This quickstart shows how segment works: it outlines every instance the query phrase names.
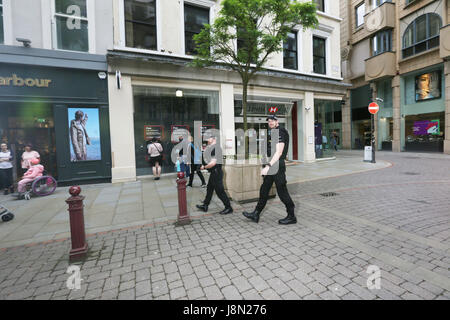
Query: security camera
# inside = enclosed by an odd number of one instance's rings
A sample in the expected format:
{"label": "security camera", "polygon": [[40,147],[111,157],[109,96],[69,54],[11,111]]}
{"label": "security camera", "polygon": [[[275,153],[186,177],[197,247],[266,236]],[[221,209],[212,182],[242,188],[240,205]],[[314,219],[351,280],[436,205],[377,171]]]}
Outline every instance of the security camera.
{"label": "security camera", "polygon": [[305,110],[308,111],[311,109],[311,106],[305,106]]}
{"label": "security camera", "polygon": [[377,97],[376,100],[380,102],[384,102],[385,101],[381,98]]}
{"label": "security camera", "polygon": [[16,38],[16,41],[20,42],[24,45],[22,46],[29,48],[31,43],[31,40],[22,38]]}

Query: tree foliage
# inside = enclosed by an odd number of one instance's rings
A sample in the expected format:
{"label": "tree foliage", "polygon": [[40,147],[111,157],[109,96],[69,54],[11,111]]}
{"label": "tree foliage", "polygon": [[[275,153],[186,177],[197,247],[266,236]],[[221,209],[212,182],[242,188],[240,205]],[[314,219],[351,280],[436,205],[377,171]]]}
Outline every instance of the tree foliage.
{"label": "tree foliage", "polygon": [[[300,26],[304,29],[317,27],[318,22],[316,11],[316,4],[312,2],[299,2],[295,0],[222,0],[221,9],[213,24],[207,24],[200,33],[193,37],[196,44],[197,55],[192,64],[199,67],[215,65],[223,65],[239,73],[243,86],[243,96],[244,130],[247,131],[247,118],[246,114],[247,98],[247,87],[251,79],[258,71],[262,70],[270,55],[282,51],[284,42],[289,34],[296,26]],[[246,143],[246,158],[248,148]]]}

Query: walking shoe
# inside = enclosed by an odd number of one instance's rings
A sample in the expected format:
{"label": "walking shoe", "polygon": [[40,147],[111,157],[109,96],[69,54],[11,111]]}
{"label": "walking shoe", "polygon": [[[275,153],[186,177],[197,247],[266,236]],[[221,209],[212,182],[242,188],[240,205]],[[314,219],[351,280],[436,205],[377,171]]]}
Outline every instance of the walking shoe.
{"label": "walking shoe", "polygon": [[286,218],[282,219],[279,220],[279,224],[283,225],[296,224],[297,222],[297,220],[293,211],[293,210],[289,212]]}
{"label": "walking shoe", "polygon": [[226,208],[220,212],[219,213],[219,214],[224,215],[233,213],[233,210],[231,206],[227,208]]}
{"label": "walking shoe", "polygon": [[192,188],[193,187],[192,184],[188,184],[185,186],[190,187]]}
{"label": "walking shoe", "polygon": [[249,219],[257,223],[259,222],[260,214],[261,212],[255,209],[254,211],[250,213],[245,211],[243,213],[244,216]]}
{"label": "walking shoe", "polygon": [[206,188],[208,186],[206,184],[202,184],[201,186],[202,188]]}
{"label": "walking shoe", "polygon": [[208,205],[203,204],[201,205],[196,205],[197,208],[205,212],[209,211],[208,210]]}

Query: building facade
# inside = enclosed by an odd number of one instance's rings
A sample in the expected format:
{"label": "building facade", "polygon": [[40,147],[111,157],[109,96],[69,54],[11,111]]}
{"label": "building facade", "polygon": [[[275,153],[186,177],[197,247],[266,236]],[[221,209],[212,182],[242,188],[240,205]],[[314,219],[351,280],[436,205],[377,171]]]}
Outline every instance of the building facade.
{"label": "building facade", "polygon": [[347,96],[347,102],[343,111],[345,126],[344,147],[358,149],[370,144],[370,115],[367,109],[369,102],[376,101],[380,107],[379,113],[375,116],[376,146],[378,150],[439,152],[450,153],[449,116],[450,112],[449,81],[449,52],[450,34],[448,25],[450,14],[450,1],[410,0],[389,1],[377,0],[345,0],[340,2],[343,21],[341,27],[342,65],[344,78],[353,85]]}
{"label": "building facade", "polygon": [[[151,171],[145,159],[147,142],[154,137],[160,138],[164,148],[163,173],[175,170],[170,160],[170,152],[177,142],[177,132],[184,128],[193,136],[194,121],[201,121],[204,129],[214,128],[220,131],[222,148],[227,157],[232,158],[242,144],[235,137],[235,130],[243,127],[242,104],[242,87],[239,76],[233,72],[212,67],[199,69],[189,66],[194,54],[192,36],[199,32],[204,23],[212,23],[220,10],[220,1],[204,0],[156,0],[143,2],[130,0],[113,0],[114,10],[114,48],[108,52],[109,91],[112,154],[112,181],[133,180],[137,177],[149,175]],[[256,76],[249,87],[248,123],[258,136],[267,128],[266,117],[271,111],[276,110],[281,122],[291,133],[289,160],[314,161],[317,154],[315,144],[315,119],[323,130],[338,130],[342,127],[341,102],[346,93],[347,86],[342,83],[339,51],[340,33],[339,3],[331,0],[317,1],[320,26],[314,30],[303,31],[301,26],[292,30],[282,52],[272,55],[265,66],[265,70]]]}
{"label": "building facade", "polygon": [[15,175],[21,176],[20,157],[26,144],[30,144],[41,156],[41,162],[49,173],[58,179],[61,184],[111,180],[111,159],[106,51],[113,46],[112,14],[113,10],[112,1],[76,0],[71,1],[51,0],[0,0],[0,140],[6,142],[15,153],[17,161]]}

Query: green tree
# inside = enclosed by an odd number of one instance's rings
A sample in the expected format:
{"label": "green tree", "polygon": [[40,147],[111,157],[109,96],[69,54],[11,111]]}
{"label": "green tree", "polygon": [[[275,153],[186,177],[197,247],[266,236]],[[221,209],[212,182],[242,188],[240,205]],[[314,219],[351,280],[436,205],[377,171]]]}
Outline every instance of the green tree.
{"label": "green tree", "polygon": [[[192,64],[198,67],[202,67],[214,65],[222,65],[237,72],[242,79],[243,91],[242,103],[243,107],[244,131],[247,132],[247,96],[248,86],[254,75],[259,71],[264,69],[264,65],[271,54],[283,51],[283,42],[287,39],[287,35],[296,25],[301,25],[304,29],[317,27],[318,22],[316,11],[316,4],[312,2],[299,2],[295,0],[223,0],[220,12],[212,25],[207,24],[198,35],[194,36],[196,45],[197,55]],[[245,149],[245,158],[248,159],[248,141],[246,138]]]}

